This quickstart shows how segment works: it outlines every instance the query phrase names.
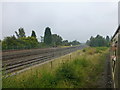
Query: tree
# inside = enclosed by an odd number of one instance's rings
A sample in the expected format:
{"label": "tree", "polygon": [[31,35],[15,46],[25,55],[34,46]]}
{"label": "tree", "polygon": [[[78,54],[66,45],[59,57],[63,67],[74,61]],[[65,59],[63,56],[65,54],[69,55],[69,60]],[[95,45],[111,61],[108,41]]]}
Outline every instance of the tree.
{"label": "tree", "polygon": [[106,36],[106,41],[108,47],[110,44],[110,40],[109,36]]}
{"label": "tree", "polygon": [[108,41],[109,43],[110,39],[109,36],[106,36],[106,41]]}
{"label": "tree", "polygon": [[87,40],[86,44],[87,44],[93,47],[100,47],[105,46],[109,46],[109,42],[110,40],[108,36],[105,38],[99,35],[98,35],[95,37],[91,36],[90,40]]}
{"label": "tree", "polygon": [[35,31],[32,30],[32,32],[31,37],[35,37],[36,39],[36,35]]}
{"label": "tree", "polygon": [[61,43],[65,46],[69,46],[71,44],[67,41],[69,40],[65,40]]}
{"label": "tree", "polygon": [[93,36],[91,36],[89,44],[90,46],[94,46],[94,41],[95,41]]}
{"label": "tree", "polygon": [[16,35],[18,38],[25,37],[26,37],[25,32],[23,28],[19,28],[17,33],[17,31],[15,31]]}
{"label": "tree", "polygon": [[15,36],[13,35],[14,36],[5,37],[3,41],[2,42],[2,48],[5,49],[14,49],[17,45],[17,40]]}
{"label": "tree", "polygon": [[23,37],[18,39],[19,41],[20,47],[23,48],[21,47],[25,48],[29,48],[27,49],[32,48],[36,48],[37,47],[39,43],[37,39],[34,37]]}
{"label": "tree", "polygon": [[44,37],[44,42],[45,44],[50,45],[52,44],[52,37],[51,30],[48,26],[45,30]]}
{"label": "tree", "polygon": [[71,45],[79,45],[81,43],[79,41],[75,40],[71,42]]}
{"label": "tree", "polygon": [[86,43],[88,45],[90,45],[90,40],[87,40]]}
{"label": "tree", "polygon": [[56,34],[53,34],[52,37],[52,42],[53,46],[57,46],[62,44],[62,37]]}
{"label": "tree", "polygon": [[8,49],[6,50],[11,49],[24,49],[27,48],[25,49],[34,48],[38,47],[39,43],[37,39],[34,37],[25,37],[17,38],[14,36],[9,36],[11,37],[6,37],[2,42],[2,48],[3,50]]}

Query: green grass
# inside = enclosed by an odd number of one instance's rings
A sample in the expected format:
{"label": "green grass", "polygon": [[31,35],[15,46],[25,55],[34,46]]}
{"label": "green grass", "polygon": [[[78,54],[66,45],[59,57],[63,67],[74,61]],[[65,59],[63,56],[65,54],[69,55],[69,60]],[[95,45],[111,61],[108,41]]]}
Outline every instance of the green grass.
{"label": "green grass", "polygon": [[71,58],[70,60],[69,55],[67,55],[64,57],[54,60],[52,68],[51,69],[50,63],[48,63],[42,66],[34,68],[18,75],[12,77],[6,78],[8,79],[3,79],[3,88],[87,88],[94,88],[98,87],[97,81],[98,81],[100,77],[104,67],[105,57],[108,51],[108,48],[104,47],[98,47],[96,48],[87,48],[83,50],[80,50],[72,54],[71,53]]}

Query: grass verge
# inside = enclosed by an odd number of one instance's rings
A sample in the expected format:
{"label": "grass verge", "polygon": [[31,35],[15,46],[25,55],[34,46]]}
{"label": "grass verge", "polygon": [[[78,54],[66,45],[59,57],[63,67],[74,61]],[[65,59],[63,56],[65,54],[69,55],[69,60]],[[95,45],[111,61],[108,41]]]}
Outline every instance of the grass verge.
{"label": "grass verge", "polygon": [[4,79],[3,80],[3,88],[97,88],[98,86],[98,84],[96,83],[100,77],[102,72],[103,72],[104,64],[106,55],[108,52],[108,48],[104,47],[98,48],[100,47],[95,47],[97,48],[87,48],[82,50],[78,50],[78,51],[60,58],[56,59],[53,61],[46,64],[42,65],[38,67],[32,68],[29,70],[25,72],[15,76]]}

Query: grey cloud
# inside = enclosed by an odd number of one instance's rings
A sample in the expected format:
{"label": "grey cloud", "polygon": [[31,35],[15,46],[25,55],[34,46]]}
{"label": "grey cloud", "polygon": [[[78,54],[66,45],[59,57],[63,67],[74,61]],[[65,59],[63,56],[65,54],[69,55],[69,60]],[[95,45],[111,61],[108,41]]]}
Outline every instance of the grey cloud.
{"label": "grey cloud", "polygon": [[117,12],[117,3],[111,2],[106,2],[98,3],[94,2],[82,3],[44,3],[40,2],[42,3],[3,3],[3,37],[15,34],[14,31],[16,31],[19,27],[23,27],[25,30],[27,35],[30,35],[32,30],[35,30],[37,34],[38,38],[40,38],[40,36],[44,34],[44,30],[47,26],[51,27],[53,33],[56,33],[60,35],[65,39],[72,40],[76,39],[82,42],[85,42],[91,35],[94,36],[97,34],[105,35],[109,35],[111,36],[116,29],[117,27]]}

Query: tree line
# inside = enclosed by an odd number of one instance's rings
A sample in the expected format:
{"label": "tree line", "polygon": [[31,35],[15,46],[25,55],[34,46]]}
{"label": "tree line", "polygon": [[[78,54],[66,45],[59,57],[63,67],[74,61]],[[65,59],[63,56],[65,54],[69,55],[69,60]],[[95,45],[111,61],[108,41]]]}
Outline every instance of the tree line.
{"label": "tree line", "polygon": [[111,37],[107,36],[104,38],[103,36],[97,35],[96,37],[90,36],[92,37],[88,40],[87,40],[86,44],[92,47],[102,47],[103,46],[108,47],[110,44],[110,38]]}
{"label": "tree line", "polygon": [[36,34],[34,30],[32,30],[31,36],[26,36],[24,28],[19,28],[18,31],[15,31],[15,35],[6,37],[1,41],[2,43],[2,48],[3,50],[14,49],[24,49],[37,48],[52,47],[64,46],[79,45],[80,43],[79,41],[75,40],[70,42],[67,40],[63,40],[63,39],[60,35],[54,34],[51,33],[51,28],[47,27],[45,29],[44,36],[41,36],[41,41],[38,41]]}

